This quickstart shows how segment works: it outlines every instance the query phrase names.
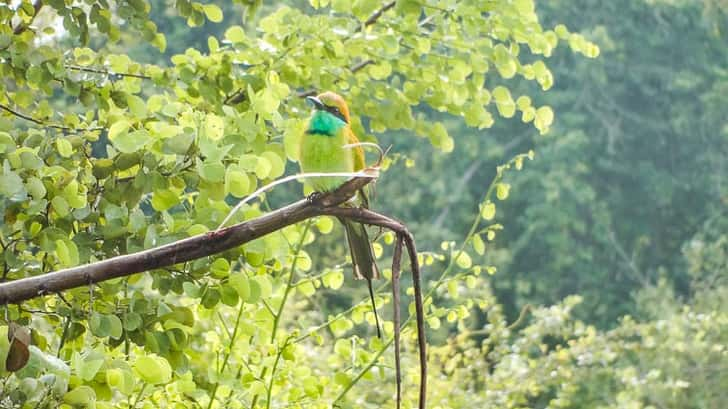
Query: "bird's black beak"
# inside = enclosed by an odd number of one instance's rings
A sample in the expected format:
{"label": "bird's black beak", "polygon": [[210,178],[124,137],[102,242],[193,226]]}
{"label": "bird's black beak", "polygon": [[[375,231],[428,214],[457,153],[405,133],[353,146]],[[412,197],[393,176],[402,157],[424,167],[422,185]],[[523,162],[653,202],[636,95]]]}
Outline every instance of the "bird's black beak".
{"label": "bird's black beak", "polygon": [[325,106],[322,101],[318,98],[314,96],[308,96],[307,98],[306,96],[306,101],[310,103],[315,108],[313,109],[320,110],[325,109]]}

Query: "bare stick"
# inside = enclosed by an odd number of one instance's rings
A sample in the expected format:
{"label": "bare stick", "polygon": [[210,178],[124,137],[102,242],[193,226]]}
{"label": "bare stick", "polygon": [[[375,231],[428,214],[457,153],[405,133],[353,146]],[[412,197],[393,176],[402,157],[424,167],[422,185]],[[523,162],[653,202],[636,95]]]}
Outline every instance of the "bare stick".
{"label": "bare stick", "polygon": [[403,239],[401,235],[397,233],[392,263],[392,283],[393,305],[394,339],[396,390],[396,408],[400,409],[401,405],[401,371],[400,348],[401,323],[400,310],[400,275],[401,259],[403,243]]}
{"label": "bare stick", "polygon": [[379,9],[374,12],[357,31],[361,31],[364,28],[376,23],[383,14],[385,12],[392,8],[396,5],[396,1],[392,1],[387,3],[386,3]]}
{"label": "bare stick", "polygon": [[276,180],[258,189],[238,203],[228,214],[215,231],[219,231],[242,206],[260,195],[276,186],[295,180],[300,179],[320,177],[348,177],[353,178],[357,177],[374,179],[378,177],[378,172],[376,172],[372,169],[367,169],[361,172],[343,172],[321,173],[301,173]]}
{"label": "bare stick", "polygon": [[412,271],[415,296],[415,305],[421,380],[420,378],[419,409],[426,409],[427,371],[426,338],[424,324],[423,298],[421,284],[421,275],[414,238],[405,225],[396,220],[364,208],[330,207],[322,210],[324,214],[353,220],[365,224],[379,226],[387,228],[401,236],[407,249]]}
{"label": "bare stick", "polygon": [[379,168],[384,157],[386,153],[378,144],[371,142],[356,142],[358,143],[347,144],[342,146],[343,148],[348,149],[359,147],[370,147],[374,148],[378,151],[379,155],[378,159],[372,167],[375,168]]}

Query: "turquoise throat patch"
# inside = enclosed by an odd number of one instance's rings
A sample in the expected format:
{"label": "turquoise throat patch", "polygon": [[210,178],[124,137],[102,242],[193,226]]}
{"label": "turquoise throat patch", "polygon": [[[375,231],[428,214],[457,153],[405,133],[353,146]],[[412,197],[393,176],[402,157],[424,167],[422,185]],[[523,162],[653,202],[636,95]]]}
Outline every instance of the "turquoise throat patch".
{"label": "turquoise throat patch", "polygon": [[330,136],[334,136],[339,130],[347,125],[344,121],[332,114],[326,111],[316,110],[312,116],[308,127],[307,133],[312,134],[320,134]]}

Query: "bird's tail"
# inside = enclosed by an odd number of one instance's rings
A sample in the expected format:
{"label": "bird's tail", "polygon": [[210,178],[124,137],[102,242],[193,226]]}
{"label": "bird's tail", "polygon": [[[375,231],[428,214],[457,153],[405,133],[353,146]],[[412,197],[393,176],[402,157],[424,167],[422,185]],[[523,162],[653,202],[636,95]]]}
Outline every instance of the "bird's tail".
{"label": "bird's tail", "polygon": [[373,292],[371,280],[380,278],[380,273],[376,264],[372,248],[365,226],[359,223],[346,219],[341,219],[345,229],[351,255],[355,279],[366,279],[374,313],[377,332],[377,336],[381,339],[381,332]]}

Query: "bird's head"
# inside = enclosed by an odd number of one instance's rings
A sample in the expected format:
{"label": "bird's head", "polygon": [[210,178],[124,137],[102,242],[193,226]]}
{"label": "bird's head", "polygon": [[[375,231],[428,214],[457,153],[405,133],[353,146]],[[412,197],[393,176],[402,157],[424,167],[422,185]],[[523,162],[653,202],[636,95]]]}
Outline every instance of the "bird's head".
{"label": "bird's head", "polygon": [[350,123],[350,116],[347,104],[343,97],[331,91],[321,93],[317,96],[310,96],[305,99],[312,104],[315,110],[320,111],[325,111],[348,124]]}

